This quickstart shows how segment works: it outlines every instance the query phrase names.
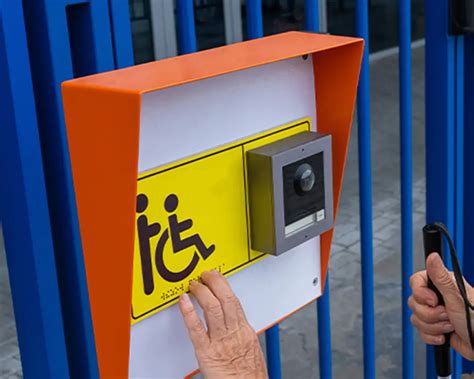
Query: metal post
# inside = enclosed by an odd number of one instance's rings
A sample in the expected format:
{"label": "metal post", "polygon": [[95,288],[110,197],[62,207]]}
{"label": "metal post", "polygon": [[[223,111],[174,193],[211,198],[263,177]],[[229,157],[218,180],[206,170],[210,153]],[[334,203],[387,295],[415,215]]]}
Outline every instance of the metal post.
{"label": "metal post", "polygon": [[332,363],[331,340],[331,331],[330,308],[329,278],[327,274],[324,294],[317,301],[318,329],[319,364],[320,378],[328,379],[332,379]]}
{"label": "metal post", "polygon": [[458,36],[456,42],[456,106],[455,114],[456,120],[455,135],[456,169],[456,219],[455,242],[459,263],[463,268],[463,246],[464,206],[463,202],[464,196],[464,82],[464,36]]}
{"label": "metal post", "polygon": [[373,254],[372,205],[371,170],[370,113],[370,96],[369,63],[368,57],[369,51],[369,39],[368,6],[367,0],[358,0],[356,8],[356,35],[365,40],[364,52],[358,89],[357,109],[358,121],[359,176],[360,206],[361,250],[363,320],[364,373],[366,379],[375,378],[375,338],[374,315],[373,272]]}
{"label": "metal post", "polygon": [[[474,196],[470,195],[474,192],[474,174],[473,176],[474,149],[470,148],[464,148],[464,193],[464,216],[466,221],[464,224],[464,235],[469,236],[474,234],[474,222],[470,219],[471,212],[474,208]],[[474,146],[474,112],[472,112],[472,104],[474,104],[474,86],[468,84],[464,89],[464,145],[467,147]],[[464,36],[464,83],[474,83],[474,35]],[[463,257],[464,264],[463,273],[470,284],[474,283],[474,240],[466,237],[463,241],[463,250],[465,253]],[[464,360],[463,365],[463,371],[469,373],[474,372],[474,362]]]}
{"label": "metal post", "polygon": [[[308,31],[319,32],[320,28],[319,4],[319,0],[305,0],[305,29]],[[324,2],[325,0],[321,1]]]}
{"label": "metal post", "polygon": [[110,23],[112,29],[113,49],[116,68],[123,68],[131,66],[134,64],[133,50],[131,34],[131,28],[128,2],[109,0]]}
{"label": "metal post", "polygon": [[324,1],[319,1],[319,8],[320,22],[320,26],[319,31],[322,33],[327,33],[328,31],[327,11],[327,0],[322,0]]}
{"label": "metal post", "polygon": [[247,0],[246,4],[247,8],[247,35],[248,39],[253,39],[263,37],[263,27],[262,4],[262,0]]}
{"label": "metal post", "polygon": [[150,4],[154,50],[154,58],[157,60],[175,56],[177,55],[177,48],[176,29],[174,13],[174,0],[151,0]]}
{"label": "metal post", "polygon": [[[458,255],[461,268],[463,268],[463,256],[464,252],[463,248],[464,224],[464,36],[457,36],[455,46],[455,102],[455,163],[455,223],[454,236],[456,248]],[[458,354],[454,352],[453,373],[454,378],[461,378],[462,372],[462,357]]]}
{"label": "metal post", "polygon": [[413,229],[412,182],[412,103],[411,60],[411,0],[399,0],[399,40],[400,50],[399,55],[400,105],[400,151],[401,191],[402,265],[402,329],[403,351],[403,379],[412,379],[414,374],[413,359],[413,330],[410,322],[411,312],[408,306],[408,299],[411,293],[409,281],[413,271]]}
{"label": "metal post", "polygon": [[270,379],[281,379],[282,375],[281,370],[280,347],[279,336],[279,325],[277,324],[265,331],[266,350],[267,356],[268,375]]}
{"label": "metal post", "polygon": [[194,4],[193,0],[178,0],[176,4],[177,4],[178,47],[179,54],[183,54],[192,53],[197,51],[197,47],[195,27],[194,14]]}
{"label": "metal post", "polygon": [[[125,2],[116,2],[112,5],[106,0],[24,0],[25,19],[37,113],[52,230],[68,356],[70,370],[75,376],[83,378],[98,377],[97,361],[89,299],[75,199],[61,97],[61,82],[76,77],[114,69],[132,63],[130,27]],[[128,41],[118,41],[118,39],[128,39]]]}
{"label": "metal post", "polygon": [[[455,131],[455,38],[448,36],[448,3],[443,0],[425,0],[425,32],[426,38],[425,59],[426,85],[425,89],[426,97],[426,159],[427,203],[427,222],[442,221],[450,231],[454,231],[455,219]],[[427,378],[432,379],[436,378],[434,367],[433,351],[432,347],[427,347]]]}
{"label": "metal post", "polygon": [[[326,379],[332,378],[332,364],[331,341],[330,303],[329,282],[329,277],[327,274],[324,288],[324,292],[320,298],[316,301],[317,309],[318,344],[319,350],[319,363],[320,377]],[[320,31],[319,0],[306,0],[305,5],[305,24],[306,30],[316,32]]]}
{"label": "metal post", "polygon": [[225,30],[226,44],[231,44],[243,41],[242,22],[241,9],[241,5],[240,1],[228,0],[224,0],[223,6],[224,8]]}
{"label": "metal post", "polygon": [[[265,332],[266,343],[267,361],[270,379],[281,379],[281,361],[280,352],[279,329],[278,323]],[[262,8],[261,0],[247,0],[247,29],[248,39],[253,39],[263,37]]]}
{"label": "metal post", "polygon": [[21,1],[0,0],[0,97],[2,101],[0,108],[0,171],[2,175],[2,185],[0,185],[0,202],[7,259],[17,333],[22,362],[23,376],[27,378],[69,378],[69,371],[54,252],[43,169],[40,139],[39,137],[22,6]]}

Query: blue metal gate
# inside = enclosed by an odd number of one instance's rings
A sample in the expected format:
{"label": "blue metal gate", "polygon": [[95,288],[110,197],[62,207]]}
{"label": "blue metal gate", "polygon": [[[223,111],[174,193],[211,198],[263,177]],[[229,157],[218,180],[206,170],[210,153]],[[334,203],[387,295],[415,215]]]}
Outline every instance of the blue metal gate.
{"label": "blue metal gate", "polygon": [[[98,373],[74,198],[60,96],[60,82],[71,78],[131,65],[133,61],[128,6],[126,0],[26,0],[22,1],[0,0],[0,92],[5,103],[0,109],[3,126],[0,130],[1,171],[9,186],[1,186],[0,201],[18,334],[25,377],[41,373],[50,378],[78,377],[83,378],[98,377]],[[474,209],[474,200],[468,196],[474,189],[474,182],[469,163],[473,161],[474,149],[464,148],[474,141],[474,113],[465,112],[474,104],[474,88],[463,83],[474,82],[474,37],[447,37],[447,0],[426,1],[426,80],[427,220],[442,220],[454,234],[459,253],[474,250],[473,242],[462,237],[473,233],[465,209]],[[358,127],[363,324],[364,378],[375,378],[375,349],[371,159],[368,0],[356,0],[356,34],[366,41],[359,86],[357,107]],[[411,56],[411,0],[399,0],[400,155],[401,175],[403,378],[414,378],[413,335],[407,301],[410,294],[409,279],[413,270]],[[332,378],[329,282],[325,294],[317,301],[320,378]],[[177,35],[180,54],[192,53],[197,50],[193,0],[177,0]],[[266,332],[267,356],[270,378],[281,378],[279,328],[277,324]],[[250,39],[263,37],[262,0],[247,0],[247,35]],[[305,26],[308,31],[319,32],[319,0],[305,0]],[[474,280],[474,254],[464,257],[467,278]],[[455,378],[473,367],[455,356]],[[427,350],[427,377],[434,377],[431,348]]]}
{"label": "blue metal gate", "polygon": [[[469,109],[474,103],[472,85],[463,85],[473,81],[474,41],[472,37],[456,36],[448,36],[448,1],[425,1],[426,15],[426,63],[426,108],[426,140],[427,152],[426,156],[427,200],[427,221],[440,220],[452,231],[462,266],[464,260],[464,273],[472,283],[474,271],[473,253],[464,255],[464,251],[472,252],[474,247],[469,238],[464,239],[464,235],[472,234],[472,223],[469,223],[469,211],[474,205],[469,195],[473,191],[472,170],[470,166],[472,159],[472,149],[467,148],[473,140],[473,116]],[[462,361],[460,355],[454,354],[454,377],[459,378],[462,372],[472,372],[474,367],[471,363]],[[432,349],[428,347],[427,362],[428,378],[434,378]]]}

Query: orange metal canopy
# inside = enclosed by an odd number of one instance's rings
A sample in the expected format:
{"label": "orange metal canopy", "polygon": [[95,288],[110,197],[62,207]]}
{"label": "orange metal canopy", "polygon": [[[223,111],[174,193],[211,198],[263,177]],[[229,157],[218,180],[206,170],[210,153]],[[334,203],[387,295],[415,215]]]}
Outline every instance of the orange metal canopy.
{"label": "orange metal canopy", "polygon": [[[63,83],[63,99],[76,198],[100,374],[102,378],[117,378],[128,377],[133,249],[134,243],[135,203],[138,162],[141,94],[308,54],[313,55],[318,131],[331,134],[333,142],[334,211],[336,216],[342,181],[363,47],[363,39],[298,32],[290,32],[255,40],[82,78]],[[324,284],[327,269],[333,230],[321,235],[321,276]]]}
{"label": "orange metal canopy", "polygon": [[228,73],[308,54],[316,53],[356,43],[362,46],[363,40],[355,38],[300,32],[289,32],[271,36],[176,57],[131,67],[115,71],[107,72],[69,81],[66,85],[84,86],[102,88],[111,90],[137,93],[141,94],[221,75]]}

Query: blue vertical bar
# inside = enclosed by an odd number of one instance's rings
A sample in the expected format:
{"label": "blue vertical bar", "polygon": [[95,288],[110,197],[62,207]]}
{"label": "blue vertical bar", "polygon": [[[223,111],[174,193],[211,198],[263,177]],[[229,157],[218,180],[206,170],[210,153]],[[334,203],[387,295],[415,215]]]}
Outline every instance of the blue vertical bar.
{"label": "blue vertical bar", "polygon": [[[464,224],[464,236],[470,236],[474,234],[474,223],[470,216],[474,210],[474,196],[470,195],[474,192],[474,171],[473,167],[474,157],[474,149],[470,148],[464,148],[464,194],[467,194],[464,198],[464,214],[466,222]],[[474,86],[468,84],[464,89],[464,145],[469,147],[474,146],[474,112],[472,112],[472,106],[474,103]],[[474,83],[474,35],[466,35],[464,38],[464,83]],[[474,283],[474,238],[465,238],[463,242],[463,264],[463,272],[466,278],[471,284]],[[464,360],[463,365],[463,371],[467,373],[474,372],[474,362]]]}
{"label": "blue vertical bar", "polygon": [[7,260],[17,332],[22,363],[24,378],[69,378],[69,372],[54,252],[42,162],[40,139],[39,138],[22,7],[22,1],[0,0],[0,121],[0,171],[2,175],[2,183],[0,187],[0,201]]}
{"label": "blue vertical bar", "polygon": [[330,308],[329,278],[327,274],[324,295],[317,300],[318,328],[319,354],[319,364],[320,378],[327,379],[332,379],[332,363],[331,340],[331,331]]}
{"label": "blue vertical bar", "polygon": [[75,77],[114,69],[116,62],[123,65],[126,53],[118,51],[125,45],[126,41],[114,44],[112,33],[124,27],[126,32],[130,25],[121,25],[129,20],[122,16],[111,24],[111,18],[117,13],[110,14],[109,0],[24,0],[25,18],[37,112],[54,246],[70,371],[72,376],[80,378],[95,378],[99,376],[84,263],[78,221],[61,97],[61,82]]}
{"label": "blue vertical bar", "polygon": [[130,22],[129,7],[128,2],[123,1],[109,0],[110,21],[112,30],[112,39],[115,64],[115,68],[122,68],[132,66],[134,63],[133,54],[132,35]]}
{"label": "blue vertical bar", "polygon": [[266,350],[267,356],[267,363],[269,378],[272,379],[281,379],[282,376],[281,371],[280,348],[279,333],[279,325],[277,324],[265,331]]}
{"label": "blue vertical bar", "polygon": [[[322,283],[324,286],[324,294],[316,301],[317,309],[318,346],[319,358],[319,364],[320,378],[328,379],[332,379],[332,363],[331,340],[330,300],[329,283],[329,274],[326,277],[326,284]],[[320,30],[319,17],[319,4],[318,0],[306,0],[305,5],[305,14],[306,30],[314,32],[318,32]]]}
{"label": "blue vertical bar", "polygon": [[305,29],[308,31],[319,32],[320,28],[319,4],[319,0],[305,0]]}
{"label": "blue vertical bar", "polygon": [[247,31],[248,39],[252,39],[259,38],[263,37],[263,27],[262,4],[262,0],[247,0],[246,4],[247,12]]}
{"label": "blue vertical bar", "polygon": [[[266,340],[267,358],[267,362],[270,379],[281,379],[281,361],[280,352],[279,329],[278,324],[267,330],[265,336]],[[262,7],[261,0],[247,0],[247,29],[248,39],[255,39],[263,36]]]}
{"label": "blue vertical bar", "polygon": [[358,129],[359,173],[360,209],[362,284],[364,367],[364,379],[375,378],[375,338],[374,315],[373,270],[373,250],[372,209],[371,164],[370,107],[370,90],[369,67],[369,39],[368,0],[358,0],[356,7],[356,35],[364,39],[365,44],[358,90],[357,101]]}
{"label": "blue vertical bar", "polygon": [[401,236],[402,246],[402,305],[403,375],[403,379],[412,379],[414,374],[413,359],[413,330],[410,322],[411,312],[408,306],[408,299],[411,294],[409,281],[413,271],[413,229],[412,182],[412,98],[411,65],[411,0],[399,0],[399,43],[400,47],[399,60],[400,100],[400,149],[401,155],[400,159],[401,181],[401,224],[402,232]]}
{"label": "blue vertical bar", "polygon": [[[456,169],[455,178],[455,225],[454,236],[456,248],[461,268],[463,267],[463,256],[464,252],[463,248],[464,224],[464,135],[464,36],[457,36],[455,47],[456,52],[455,63],[455,90],[456,94],[455,97],[456,101],[455,106],[455,165]],[[454,378],[459,379],[462,374],[462,357],[458,354],[454,352],[454,362],[453,366]]]}
{"label": "blue vertical bar", "polygon": [[455,116],[456,122],[455,132],[456,136],[456,146],[455,150],[456,154],[456,220],[455,241],[460,266],[463,267],[463,261],[464,251],[463,247],[464,235],[464,175],[464,85],[465,81],[464,70],[464,37],[459,35],[456,39],[456,99],[456,112]]}
{"label": "blue vertical bar", "polygon": [[[455,98],[455,39],[448,36],[448,2],[441,0],[425,0],[425,34],[426,38],[425,61],[426,127],[425,131],[426,145],[426,186],[427,222],[442,221],[450,231],[454,231],[455,157],[454,151],[455,145],[455,114],[454,110]],[[436,374],[434,368],[433,348],[427,345],[427,378],[436,379]]]}
{"label": "blue vertical bar", "polygon": [[195,26],[194,13],[194,4],[193,0],[178,0],[176,4],[177,8],[177,24],[178,44],[179,54],[183,54],[192,53],[197,51],[196,38]]}
{"label": "blue vertical bar", "polygon": [[434,356],[434,350],[432,346],[428,345],[426,347],[426,375],[427,379],[437,379],[437,378],[434,367],[435,367]]}

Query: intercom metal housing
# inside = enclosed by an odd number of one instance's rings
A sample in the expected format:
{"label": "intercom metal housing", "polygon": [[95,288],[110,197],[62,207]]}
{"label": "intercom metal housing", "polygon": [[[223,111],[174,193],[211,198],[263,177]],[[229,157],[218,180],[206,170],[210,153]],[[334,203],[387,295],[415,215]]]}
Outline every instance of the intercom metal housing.
{"label": "intercom metal housing", "polygon": [[332,154],[331,145],[331,135],[312,132],[304,132],[247,152],[247,163],[249,186],[249,199],[252,249],[274,255],[279,255],[332,228],[333,224]]}

